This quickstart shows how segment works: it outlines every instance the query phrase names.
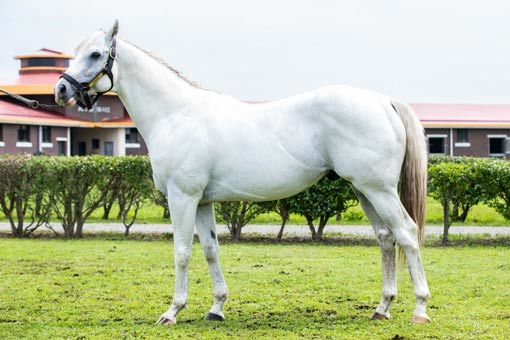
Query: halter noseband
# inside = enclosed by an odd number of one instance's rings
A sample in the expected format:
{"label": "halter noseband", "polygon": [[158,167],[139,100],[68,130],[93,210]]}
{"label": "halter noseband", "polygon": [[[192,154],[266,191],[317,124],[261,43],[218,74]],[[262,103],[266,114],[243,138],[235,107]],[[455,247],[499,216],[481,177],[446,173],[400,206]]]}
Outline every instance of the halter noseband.
{"label": "halter noseband", "polygon": [[[117,39],[113,38],[112,44],[109,50],[109,56],[107,62],[103,68],[93,79],[88,82],[79,82],[74,78],[67,73],[63,73],[60,77],[68,81],[77,91],[75,97],[77,103],[81,108],[85,108],[88,110],[92,109],[93,105],[96,103],[100,96],[108,92],[112,89],[114,85],[112,69],[114,62],[116,58],[116,40]],[[91,98],[87,92],[106,74],[110,80],[111,86],[107,91],[101,92],[97,92],[96,95]]]}

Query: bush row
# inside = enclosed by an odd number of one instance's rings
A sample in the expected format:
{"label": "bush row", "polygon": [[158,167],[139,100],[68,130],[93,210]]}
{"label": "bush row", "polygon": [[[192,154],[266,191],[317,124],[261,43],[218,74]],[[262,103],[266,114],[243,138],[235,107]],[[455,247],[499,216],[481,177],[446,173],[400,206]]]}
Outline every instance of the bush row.
{"label": "bush row", "polygon": [[506,219],[510,219],[510,161],[492,158],[454,157],[435,157],[430,159],[428,171],[428,185],[429,195],[441,203],[443,210],[443,244],[447,244],[449,229],[453,222],[464,222],[472,208],[479,203],[484,203],[493,208]]}
{"label": "bush row", "polygon": [[[49,226],[50,217],[59,219],[65,237],[82,237],[84,224],[91,214],[102,207],[104,219],[108,217],[113,204],[119,205],[119,218],[126,228],[126,236],[135,221],[138,211],[142,205],[149,201],[163,207],[165,217],[169,216],[166,198],[154,188],[149,159],[145,156],[114,157],[96,156],[74,157],[59,157],[2,155],[0,159],[0,208],[11,226],[12,234],[18,237],[26,237],[42,226]],[[447,242],[449,228],[453,222],[464,222],[472,206],[484,202],[506,218],[510,220],[510,163],[498,159],[431,157],[429,164],[429,194],[443,205],[444,234],[443,241]],[[228,226],[232,239],[239,240],[243,227],[259,214],[267,212],[277,212],[281,217],[281,228],[277,238],[281,239],[285,225],[291,213],[304,216],[310,229],[313,240],[320,240],[330,218],[334,216],[340,217],[352,206],[357,204],[357,200],[348,182],[341,179],[332,179],[325,177],[306,191],[286,199],[270,202],[229,202],[216,204],[217,218]]]}
{"label": "bush row", "polygon": [[134,220],[128,221],[128,212],[133,209],[136,213],[143,202],[154,193],[150,166],[147,157],[107,157],[101,156],[69,157],[21,156],[5,155],[0,158],[0,208],[11,226],[12,234],[18,237],[26,237],[43,225],[50,227],[48,223],[51,214],[61,222],[64,237],[82,237],[84,223],[95,210],[112,200],[119,201],[121,219],[125,223],[127,233]]}

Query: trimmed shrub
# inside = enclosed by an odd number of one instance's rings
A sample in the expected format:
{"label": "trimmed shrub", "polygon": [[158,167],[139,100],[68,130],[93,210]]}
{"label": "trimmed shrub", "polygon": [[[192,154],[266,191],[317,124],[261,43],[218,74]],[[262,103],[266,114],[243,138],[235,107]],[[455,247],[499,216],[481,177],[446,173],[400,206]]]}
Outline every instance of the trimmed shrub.
{"label": "trimmed shrub", "polygon": [[45,157],[39,157],[12,155],[4,155],[0,157],[0,208],[10,224],[13,236],[18,237],[27,237],[41,226],[48,222],[50,210],[50,205],[47,200],[48,190],[50,183],[47,176],[47,163]]}
{"label": "trimmed shrub", "polygon": [[154,187],[151,198],[153,203],[163,208],[163,216],[161,216],[165,219],[170,219],[170,215],[167,196],[165,195]]}
{"label": "trimmed shrub", "polygon": [[227,226],[232,240],[236,241],[240,240],[242,228],[257,216],[262,213],[269,211],[269,205],[265,202],[261,203],[255,202],[246,202],[223,202],[215,204],[215,210],[217,218],[224,222]]}
{"label": "trimmed shrub", "polygon": [[510,221],[510,164],[508,161],[496,159],[490,159],[484,162],[483,166],[479,167],[478,172],[480,175],[480,181],[483,186],[484,195],[483,200],[486,204],[493,208],[506,219]]}
{"label": "trimmed shrub", "polygon": [[488,160],[468,158],[460,158],[430,165],[428,171],[428,188],[430,196],[440,202],[443,208],[443,223],[444,227],[443,232],[442,243],[447,245],[449,229],[453,222],[464,222],[471,208],[477,204],[483,201],[486,196],[486,191],[484,187],[484,176],[480,171],[486,164]]}
{"label": "trimmed shrub", "polygon": [[[343,179],[338,179],[332,180],[325,177],[303,192],[287,199],[288,207],[291,213],[299,214],[305,217],[311,232],[313,241],[321,240],[323,236],[323,231],[329,219],[333,216],[344,213],[348,208],[357,204],[357,199],[349,183]],[[319,224],[316,228],[313,220],[319,220]]]}
{"label": "trimmed shrub", "polygon": [[60,221],[66,237],[82,237],[84,224],[88,218],[96,209],[104,204],[110,192],[118,188],[122,175],[115,169],[124,158],[118,157],[90,156],[80,156],[76,157],[48,157],[49,165],[48,177],[50,178],[49,198],[52,210]]}
{"label": "trimmed shrub", "polygon": [[[130,228],[135,222],[138,212],[143,203],[153,195],[154,187],[150,163],[147,157],[139,156],[131,156],[121,158],[114,168],[116,173],[114,176],[119,178],[119,183],[115,186],[117,194],[117,199],[119,203],[120,213],[122,222],[125,227],[125,236],[128,237]],[[131,210],[133,213],[132,217],[128,217]]]}

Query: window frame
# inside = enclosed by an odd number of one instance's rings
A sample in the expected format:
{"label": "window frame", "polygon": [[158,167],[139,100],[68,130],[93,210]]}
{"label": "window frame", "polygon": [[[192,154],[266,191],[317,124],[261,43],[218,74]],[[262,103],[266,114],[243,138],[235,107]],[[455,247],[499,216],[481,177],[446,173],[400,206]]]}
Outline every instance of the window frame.
{"label": "window frame", "polygon": [[[467,129],[457,129],[456,140],[457,143],[469,143],[469,130]],[[466,134],[465,135],[465,136],[462,135]]]}
{"label": "window frame", "polygon": [[[446,143],[447,135],[445,134],[429,134],[431,135],[427,135],[427,150],[428,154],[435,155],[446,155]],[[431,152],[430,145],[430,139],[442,139],[442,148],[443,152],[439,153],[440,152]]]}
{"label": "window frame", "polygon": [[[17,137],[17,142],[24,142],[29,143],[31,142],[31,138],[30,133],[31,127],[30,125],[26,125],[20,124],[19,126],[18,124]],[[23,136],[21,135],[21,131],[23,131],[25,132]],[[19,137],[24,137],[26,138],[21,138]]]}
{"label": "window frame", "polygon": [[[487,135],[488,141],[488,155],[491,157],[505,157],[507,152],[507,136],[505,135]],[[501,145],[502,151],[501,153],[491,152],[491,141],[494,140],[501,140]]]}
{"label": "window frame", "polygon": [[[126,128],[125,135],[125,143],[130,144],[139,144],[139,133],[137,129],[135,128]],[[134,139],[135,139],[133,142],[133,136],[135,136]]]}
{"label": "window frame", "polygon": [[[42,143],[52,143],[52,135],[51,126],[42,126],[42,139],[41,137]],[[49,138],[46,138],[47,137]]]}

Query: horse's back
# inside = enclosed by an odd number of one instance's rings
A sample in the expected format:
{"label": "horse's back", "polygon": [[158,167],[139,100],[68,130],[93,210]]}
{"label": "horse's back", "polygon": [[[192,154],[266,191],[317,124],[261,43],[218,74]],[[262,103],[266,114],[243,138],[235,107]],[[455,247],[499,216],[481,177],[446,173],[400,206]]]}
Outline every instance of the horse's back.
{"label": "horse's back", "polygon": [[[321,160],[326,167],[333,167],[343,175],[354,173],[372,163],[394,168],[400,167],[404,155],[405,143],[405,131],[402,122],[391,104],[391,98],[378,93],[342,85],[336,85],[323,88],[286,99],[268,104],[266,110],[271,113],[265,117],[261,115],[262,119],[268,120],[271,116],[276,118],[277,124],[271,124],[274,133],[289,152],[296,154],[300,158],[305,160],[310,158]],[[307,146],[303,145],[299,140],[305,140]],[[346,164],[339,167],[339,163]]]}

